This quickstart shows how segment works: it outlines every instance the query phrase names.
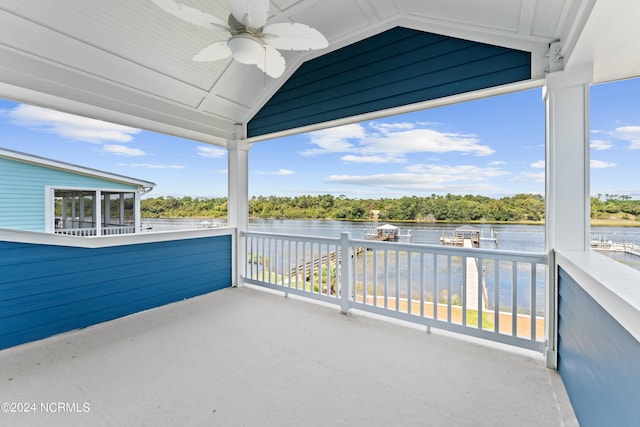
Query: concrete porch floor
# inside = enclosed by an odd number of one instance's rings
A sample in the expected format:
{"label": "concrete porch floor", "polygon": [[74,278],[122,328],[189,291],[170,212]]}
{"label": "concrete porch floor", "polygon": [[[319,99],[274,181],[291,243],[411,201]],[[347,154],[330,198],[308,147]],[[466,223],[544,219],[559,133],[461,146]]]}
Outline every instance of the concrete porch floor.
{"label": "concrete porch floor", "polygon": [[0,425],[33,425],[266,426],[415,426],[578,425],[558,373],[545,368],[541,356],[523,352],[513,352],[442,334],[399,325],[360,314],[340,315],[337,308],[317,305],[242,286],[221,291],[0,352],[0,402],[15,403],[11,409],[19,410],[30,404],[29,413],[0,413]]}

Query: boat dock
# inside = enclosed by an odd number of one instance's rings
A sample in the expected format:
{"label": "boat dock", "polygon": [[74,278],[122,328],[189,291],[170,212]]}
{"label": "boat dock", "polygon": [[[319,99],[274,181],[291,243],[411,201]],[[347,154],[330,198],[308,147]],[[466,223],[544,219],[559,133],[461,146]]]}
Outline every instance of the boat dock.
{"label": "boat dock", "polygon": [[[472,310],[477,309],[479,295],[478,288],[482,286],[481,298],[482,298],[481,304],[484,309],[488,309],[488,296],[486,287],[484,277],[479,277],[478,264],[478,259],[474,257],[466,257],[466,275],[465,294],[467,308]],[[464,239],[463,247],[473,247],[471,239]]]}
{"label": "boat dock", "polygon": [[498,241],[498,235],[492,228],[490,231],[490,237],[484,237],[484,231],[471,226],[466,225],[456,228],[451,236],[445,236],[444,233],[440,239],[442,244],[450,246],[457,246],[461,247],[465,246],[465,242],[468,241],[473,248],[478,248],[481,241],[489,241],[494,242],[497,247]]}
{"label": "boat dock", "polygon": [[606,252],[621,252],[637,256],[640,256],[640,245],[634,243],[620,242],[615,242],[608,240],[592,240],[590,245],[592,250]]}
{"label": "boat dock", "polygon": [[365,230],[365,236],[366,240],[370,240],[392,242],[410,242],[412,237],[411,230],[404,230],[405,234],[401,233],[399,227],[394,226],[389,224],[385,224],[374,229],[369,229]]}

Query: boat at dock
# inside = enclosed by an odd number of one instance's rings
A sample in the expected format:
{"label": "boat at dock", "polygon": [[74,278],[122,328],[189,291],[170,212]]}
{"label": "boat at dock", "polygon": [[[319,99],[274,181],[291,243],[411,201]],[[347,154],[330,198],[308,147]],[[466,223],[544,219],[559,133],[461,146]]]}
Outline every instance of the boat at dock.
{"label": "boat at dock", "polygon": [[489,238],[484,236],[484,231],[472,226],[466,225],[456,228],[451,235],[447,236],[443,233],[439,241],[444,245],[461,247],[465,246],[477,248],[480,247],[480,241],[489,241],[494,242],[497,247],[498,241],[498,236],[492,228]]}
{"label": "boat at dock", "polygon": [[385,224],[373,229],[367,229],[365,234],[366,240],[370,240],[392,242],[411,242],[411,230],[407,230],[403,233],[400,232],[400,228],[396,226],[389,224]]}

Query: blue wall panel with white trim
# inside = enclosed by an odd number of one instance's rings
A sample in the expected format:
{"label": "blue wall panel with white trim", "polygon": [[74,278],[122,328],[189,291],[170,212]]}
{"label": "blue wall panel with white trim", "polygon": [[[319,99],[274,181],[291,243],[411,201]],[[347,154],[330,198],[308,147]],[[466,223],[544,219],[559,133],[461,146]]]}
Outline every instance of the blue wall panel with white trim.
{"label": "blue wall panel with white trim", "polygon": [[84,327],[231,286],[231,235],[89,249],[84,248],[9,242],[0,242],[0,349],[43,338],[56,334]]}
{"label": "blue wall panel with white trim", "polygon": [[638,425],[640,418],[640,342],[635,338],[607,312],[568,274],[561,268],[559,272],[558,368],[581,426],[625,426]]}

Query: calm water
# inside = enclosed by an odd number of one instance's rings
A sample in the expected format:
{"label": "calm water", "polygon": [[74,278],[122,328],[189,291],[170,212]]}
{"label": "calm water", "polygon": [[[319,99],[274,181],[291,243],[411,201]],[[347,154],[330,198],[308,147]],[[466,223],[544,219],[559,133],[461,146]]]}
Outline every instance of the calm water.
{"label": "calm water", "polygon": [[[365,239],[367,229],[372,229],[385,223],[379,222],[310,221],[272,220],[255,220],[250,222],[250,229],[258,231],[275,231],[294,234],[326,236],[327,237],[339,237],[341,232],[351,232],[353,239]],[[534,252],[544,252],[544,226],[492,225],[472,225],[482,231],[481,235],[487,237],[491,236],[492,231],[498,234],[498,249]],[[400,228],[400,233],[405,234],[410,231],[412,236],[411,243],[434,244],[439,245],[441,236],[450,235],[459,225],[443,224],[397,223],[389,222]],[[493,242],[482,241],[480,245],[484,248],[497,248]]]}
{"label": "calm water", "polygon": [[[366,230],[376,227],[384,223],[378,222],[355,222],[328,220],[250,220],[249,226],[251,230],[326,237],[339,237],[342,232],[350,232],[355,239],[364,239],[366,235]],[[497,233],[498,241],[497,249],[539,253],[544,251],[544,225],[496,224],[474,224],[473,226],[481,230],[483,236],[490,237],[492,232]],[[399,226],[402,235],[411,230],[412,237],[411,242],[418,243],[439,245],[441,236],[451,234],[460,224],[447,224],[394,223],[390,223]],[[618,242],[627,242],[640,244],[640,227],[594,227],[591,234],[595,238],[602,238]],[[204,219],[182,218],[174,219],[144,219],[143,224],[152,227],[150,231],[157,231],[177,229],[190,229],[197,228]],[[640,257],[619,253],[605,253],[603,254],[640,270]],[[488,241],[481,241],[481,248],[496,248],[495,243]],[[225,226],[227,221],[218,219],[207,219],[217,226]]]}

